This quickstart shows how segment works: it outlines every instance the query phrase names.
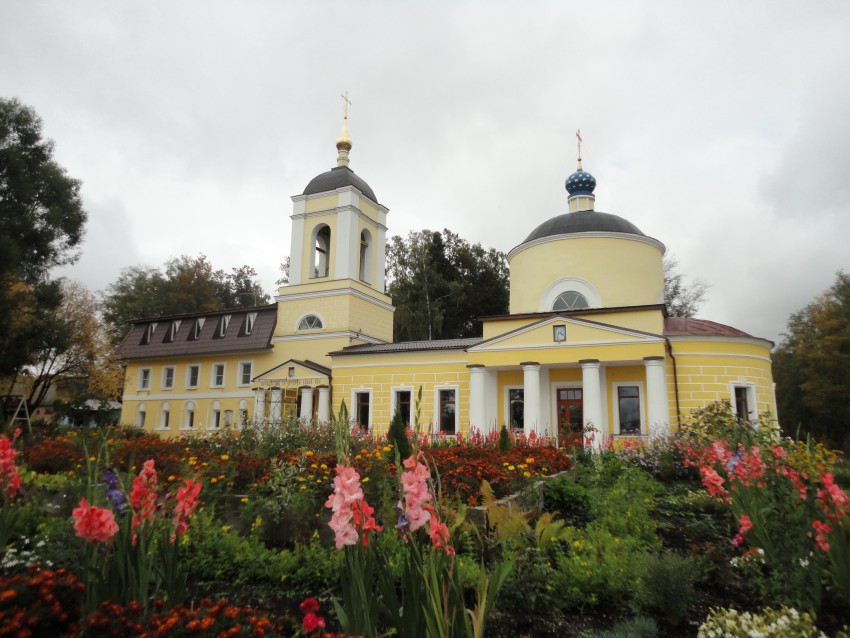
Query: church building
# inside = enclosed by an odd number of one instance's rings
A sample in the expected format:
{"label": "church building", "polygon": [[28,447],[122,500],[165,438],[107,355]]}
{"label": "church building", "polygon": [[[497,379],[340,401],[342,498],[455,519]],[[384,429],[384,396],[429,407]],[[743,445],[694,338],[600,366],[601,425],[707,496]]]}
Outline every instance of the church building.
{"label": "church building", "polygon": [[349,167],[350,140],[345,119],[337,144],[337,165],[311,180],[293,202],[289,284],[281,287],[272,305],[175,316],[145,318],[134,321],[118,352],[127,364],[121,422],[166,435],[272,422],[291,416],[326,421],[345,403],[356,424],[375,433],[385,432],[397,409],[410,424],[421,388],[421,421],[433,434],[467,434],[472,427],[486,433],[505,425],[524,432],[557,437],[562,442],[585,429],[598,442],[654,436],[676,429],[694,408],[728,399],[741,419],[754,419],[766,412],[776,415],[770,356],[771,342],[709,320],[668,317],[664,305],[663,244],[620,216],[595,210],[596,179],[581,166],[566,179],[567,209],[541,224],[507,254],[510,267],[510,314],[482,317],[483,337],[393,343],[393,301],[385,292],[385,252],[388,211],[370,186]]}

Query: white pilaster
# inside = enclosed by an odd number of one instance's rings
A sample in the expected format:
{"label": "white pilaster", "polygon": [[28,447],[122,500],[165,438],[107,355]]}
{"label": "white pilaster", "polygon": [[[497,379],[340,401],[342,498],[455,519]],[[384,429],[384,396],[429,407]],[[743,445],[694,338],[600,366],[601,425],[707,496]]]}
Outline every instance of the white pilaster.
{"label": "white pilaster", "polygon": [[336,237],[333,241],[335,248],[334,258],[335,262],[333,277],[337,279],[357,279],[357,267],[359,260],[359,252],[360,238],[358,230],[357,216],[353,210],[340,210],[337,214]]}
{"label": "white pilaster", "polygon": [[260,425],[265,421],[266,413],[265,388],[256,388],[254,391],[254,407],[253,418],[255,425]]}
{"label": "white pilaster", "polygon": [[532,431],[538,431],[541,420],[540,397],[540,365],[536,362],[525,362],[521,364],[524,375],[524,382],[523,386],[524,394],[524,435],[529,436]]}
{"label": "white pilaster", "polygon": [[601,433],[607,435],[607,423],[603,423],[602,412],[600,372],[600,363],[596,359],[580,361],[582,372],[583,419],[585,428],[592,427],[598,434],[595,438],[599,441]]}
{"label": "white pilaster", "polygon": [[488,425],[486,421],[486,397],[485,378],[486,372],[484,366],[480,365],[468,365],[470,377],[470,427],[478,428],[482,432],[488,432]]}
{"label": "white pilaster", "polygon": [[321,423],[325,423],[330,421],[330,390],[329,386],[318,386],[318,405],[317,420]]}
{"label": "white pilaster", "polygon": [[658,356],[654,357],[644,357],[644,363],[646,368],[647,400],[647,419],[648,435],[653,436],[662,436],[669,433],[669,406],[667,389],[665,361],[664,357]]}
{"label": "white pilaster", "polygon": [[313,388],[308,386],[301,387],[301,408],[299,417],[303,420],[309,421],[312,419],[313,399]]}
{"label": "white pilaster", "polygon": [[282,407],[282,390],[279,388],[272,388],[271,393],[269,411],[269,421],[272,423],[278,423],[281,421]]}
{"label": "white pilaster", "polygon": [[[292,220],[292,227],[290,257],[290,262],[289,285],[297,285],[310,277],[303,274],[303,251],[305,247],[305,219],[303,217]],[[303,208],[304,202],[300,202]]]}

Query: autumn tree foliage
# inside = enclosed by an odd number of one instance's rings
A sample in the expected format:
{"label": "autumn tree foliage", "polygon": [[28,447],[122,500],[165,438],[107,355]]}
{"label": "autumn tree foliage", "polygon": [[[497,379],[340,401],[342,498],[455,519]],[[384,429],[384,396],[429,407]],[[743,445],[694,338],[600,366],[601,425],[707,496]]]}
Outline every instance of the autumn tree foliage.
{"label": "autumn tree foliage", "polygon": [[0,317],[0,377],[5,378],[18,374],[24,366],[34,363],[38,344],[50,323],[52,311],[59,307],[62,299],[60,282],[50,279],[51,268],[74,262],[78,256],[77,249],[83,237],[86,216],[80,195],[81,182],[68,176],[65,170],[53,158],[54,142],[43,137],[41,120],[33,109],[22,104],[16,99],[0,99]]}
{"label": "autumn tree foliage", "polygon": [[664,284],[664,299],[668,315],[674,317],[695,317],[700,307],[705,300],[709,288],[708,284],[699,279],[688,281],[684,275],[678,271],[678,261],[672,253],[668,253],[663,260]]}
{"label": "autumn tree foliage", "polygon": [[850,452],[850,334],[850,275],[839,271],[833,285],[803,309],[791,315],[783,340],[774,353],[774,375],[780,424],[788,434],[811,434],[823,441]]}
{"label": "autumn tree foliage", "polygon": [[104,317],[113,343],[120,342],[127,330],[127,322],[138,318],[177,314],[220,310],[225,308],[248,307],[269,303],[269,297],[257,281],[257,272],[251,267],[246,265],[232,269],[230,273],[215,268],[206,256],[202,254],[196,257],[184,255],[169,260],[160,268],[137,266],[124,269],[117,280],[108,286],[102,296]]}
{"label": "autumn tree foliage", "polygon": [[481,336],[481,327],[477,317],[507,313],[509,301],[509,273],[506,255],[492,248],[486,249],[479,244],[472,244],[445,228],[442,233],[429,230],[412,232],[405,238],[393,236],[387,244],[387,274],[389,282],[387,291],[392,297],[396,310],[394,318],[394,340],[399,341],[442,339]]}

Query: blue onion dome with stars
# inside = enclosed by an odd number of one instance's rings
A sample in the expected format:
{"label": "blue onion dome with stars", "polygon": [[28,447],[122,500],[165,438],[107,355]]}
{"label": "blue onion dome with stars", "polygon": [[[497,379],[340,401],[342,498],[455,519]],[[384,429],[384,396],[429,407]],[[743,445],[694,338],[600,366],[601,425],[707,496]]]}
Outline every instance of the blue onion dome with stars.
{"label": "blue onion dome with stars", "polygon": [[570,196],[579,195],[592,195],[596,185],[596,179],[589,173],[580,168],[570,175],[567,179],[565,183],[566,190],[569,192]]}

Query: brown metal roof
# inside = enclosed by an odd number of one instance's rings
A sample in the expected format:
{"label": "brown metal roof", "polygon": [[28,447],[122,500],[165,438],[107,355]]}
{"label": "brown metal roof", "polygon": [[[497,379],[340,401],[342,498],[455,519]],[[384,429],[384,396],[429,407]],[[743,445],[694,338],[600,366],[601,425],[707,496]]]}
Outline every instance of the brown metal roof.
{"label": "brown metal roof", "polygon": [[664,337],[679,336],[714,336],[737,337],[754,338],[753,336],[730,326],[707,320],[691,318],[673,317],[666,317],[664,327]]}
{"label": "brown metal roof", "polygon": [[[124,360],[235,353],[270,349],[277,316],[276,304],[253,308],[240,308],[221,311],[148,318],[133,321],[131,329],[118,348],[118,356]],[[255,312],[257,316],[250,334],[244,334],[247,315]],[[219,332],[221,322],[226,315],[230,315],[230,322],[223,336]],[[172,340],[169,339],[173,322],[179,320],[180,324]],[[204,324],[194,339],[197,319],[204,319]],[[144,337],[153,323],[157,325],[149,340]]]}
{"label": "brown metal roof", "polygon": [[363,354],[390,353],[458,349],[462,350],[482,342],[482,337],[425,341],[416,341],[381,344],[363,344],[347,347],[335,352],[331,352],[329,356],[337,356]]}

